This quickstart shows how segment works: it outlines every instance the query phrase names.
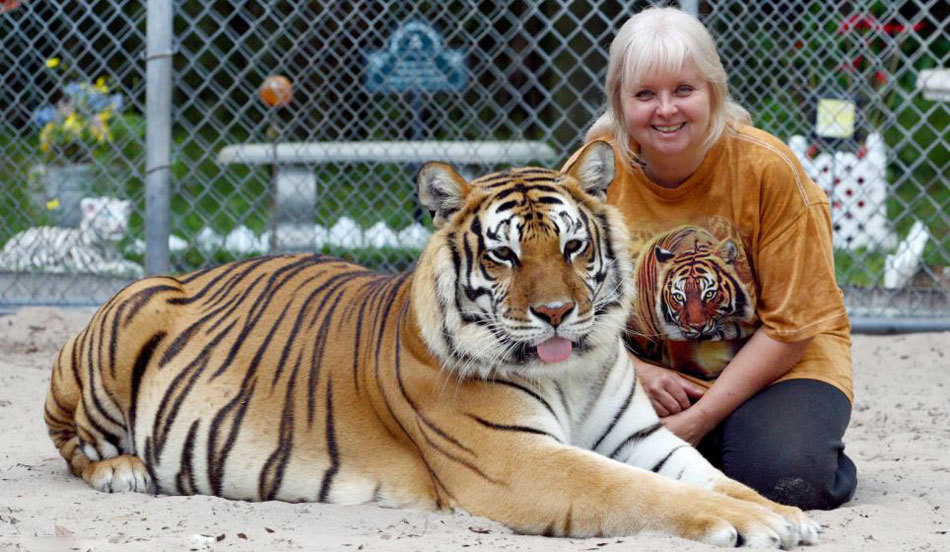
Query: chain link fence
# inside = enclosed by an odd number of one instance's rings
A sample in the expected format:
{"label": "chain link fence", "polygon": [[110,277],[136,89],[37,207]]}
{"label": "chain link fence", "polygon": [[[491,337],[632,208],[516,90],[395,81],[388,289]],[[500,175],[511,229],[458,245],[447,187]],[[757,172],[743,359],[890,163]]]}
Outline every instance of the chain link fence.
{"label": "chain link fence", "polygon": [[[580,144],[584,131],[602,108],[607,46],[619,24],[649,3],[610,0],[478,1],[409,2],[392,0],[293,2],[179,0],[173,3],[171,152],[167,170],[170,232],[168,266],[175,273],[271,251],[322,251],[390,271],[408,268],[430,230],[414,199],[413,171],[426,159],[450,160],[470,175],[521,163],[556,167]],[[950,325],[950,170],[946,73],[950,48],[947,3],[934,0],[834,3],[799,1],[750,3],[728,0],[687,3],[716,35],[736,99],[751,110],[757,125],[790,143],[810,173],[831,197],[838,273],[852,316],[878,326]],[[146,265],[146,127],[164,122],[145,119],[147,5],[111,0],[0,0],[0,79],[0,244],[0,305],[101,303]],[[101,259],[69,264],[70,248],[91,248]],[[114,197],[128,203],[82,202],[83,197]],[[113,234],[102,236],[103,221],[113,221]]]}

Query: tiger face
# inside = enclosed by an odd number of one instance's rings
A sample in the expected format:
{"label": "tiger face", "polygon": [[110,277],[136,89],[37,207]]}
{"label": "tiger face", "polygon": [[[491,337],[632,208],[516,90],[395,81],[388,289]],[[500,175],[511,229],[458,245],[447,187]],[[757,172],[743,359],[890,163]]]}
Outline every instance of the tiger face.
{"label": "tiger face", "polygon": [[728,340],[743,337],[743,325],[751,323],[754,317],[754,303],[747,285],[738,278],[734,266],[740,257],[739,245],[731,238],[718,241],[706,231],[696,227],[689,227],[674,234],[676,239],[655,245],[654,250],[661,289],[656,306],[667,337],[676,340]]}
{"label": "tiger face", "polygon": [[420,262],[436,264],[433,300],[439,304],[439,317],[422,324],[423,335],[432,350],[449,366],[465,375],[485,376],[513,372],[526,377],[538,377],[562,370],[580,370],[616,353],[616,342],[625,320],[629,301],[631,265],[627,252],[626,231],[620,214],[603,202],[604,191],[613,178],[613,151],[606,143],[593,143],[565,173],[539,168],[513,169],[467,182],[446,164],[430,163],[419,172],[420,198],[434,213],[434,222],[442,228],[433,237]]}

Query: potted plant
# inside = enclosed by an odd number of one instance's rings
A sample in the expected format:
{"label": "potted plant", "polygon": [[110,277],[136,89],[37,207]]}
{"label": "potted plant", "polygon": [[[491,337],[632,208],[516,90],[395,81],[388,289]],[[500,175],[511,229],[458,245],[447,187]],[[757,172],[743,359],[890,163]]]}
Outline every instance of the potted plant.
{"label": "potted plant", "polygon": [[83,197],[92,195],[95,172],[93,162],[95,154],[107,148],[112,141],[110,121],[122,109],[122,97],[118,94],[111,94],[105,79],[101,77],[93,82],[71,75],[57,57],[46,60],[46,67],[54,73],[63,88],[55,104],[40,107],[33,113],[33,121],[39,128],[39,148],[45,163],[35,169],[33,195],[40,208],[49,212],[56,226],[77,226],[80,219],[79,201]]}

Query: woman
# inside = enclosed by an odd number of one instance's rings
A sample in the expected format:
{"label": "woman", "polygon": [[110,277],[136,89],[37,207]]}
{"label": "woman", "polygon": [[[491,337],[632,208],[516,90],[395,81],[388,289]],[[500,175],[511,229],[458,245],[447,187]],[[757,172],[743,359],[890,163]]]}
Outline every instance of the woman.
{"label": "woman", "polygon": [[667,427],[692,444],[730,476],[749,485],[774,500],[808,509],[832,509],[850,499],[856,486],[856,466],[843,452],[842,438],[850,417],[852,394],[849,322],[835,279],[828,198],[806,175],[794,155],[779,139],[750,126],[747,112],[729,100],[726,76],[710,33],[697,19],[675,8],[650,8],[626,21],[611,45],[606,87],[608,110],[587,133],[587,140],[606,139],[615,148],[617,177],[608,191],[608,201],[622,210],[629,222],[637,256],[637,295],[629,342],[640,379]]}

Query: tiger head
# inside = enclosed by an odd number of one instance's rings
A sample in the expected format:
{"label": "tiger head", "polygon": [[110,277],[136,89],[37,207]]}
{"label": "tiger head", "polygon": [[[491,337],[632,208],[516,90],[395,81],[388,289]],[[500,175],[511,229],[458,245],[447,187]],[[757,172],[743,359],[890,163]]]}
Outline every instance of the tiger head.
{"label": "tiger head", "polygon": [[420,202],[433,213],[433,223],[438,229],[422,254],[413,282],[412,308],[425,342],[442,363],[465,377],[516,374],[532,379],[599,366],[617,354],[619,338],[629,311],[632,265],[626,228],[620,213],[604,203],[605,191],[615,175],[612,147],[601,141],[588,145],[565,172],[536,168],[521,168],[490,174],[469,182],[444,163],[429,163],[420,169],[418,183]]}
{"label": "tiger head", "polygon": [[745,257],[737,242],[730,237],[719,241],[701,227],[686,227],[672,233],[653,247],[660,284],[660,295],[655,305],[666,337],[676,340],[728,340],[743,337],[754,320],[754,285],[741,276],[747,272]]}

